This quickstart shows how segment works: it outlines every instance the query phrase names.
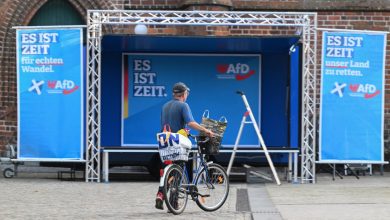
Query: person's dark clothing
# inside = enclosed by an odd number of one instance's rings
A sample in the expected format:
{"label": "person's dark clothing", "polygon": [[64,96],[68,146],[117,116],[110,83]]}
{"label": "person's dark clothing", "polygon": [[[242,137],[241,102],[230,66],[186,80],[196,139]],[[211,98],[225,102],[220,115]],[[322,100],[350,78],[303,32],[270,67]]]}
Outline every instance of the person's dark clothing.
{"label": "person's dark clothing", "polygon": [[192,113],[188,104],[175,99],[172,100],[164,104],[161,114],[161,131],[164,127],[164,125],[169,125],[172,131],[172,132],[176,132],[180,130],[181,129],[185,128],[185,125],[195,120],[194,119]]}

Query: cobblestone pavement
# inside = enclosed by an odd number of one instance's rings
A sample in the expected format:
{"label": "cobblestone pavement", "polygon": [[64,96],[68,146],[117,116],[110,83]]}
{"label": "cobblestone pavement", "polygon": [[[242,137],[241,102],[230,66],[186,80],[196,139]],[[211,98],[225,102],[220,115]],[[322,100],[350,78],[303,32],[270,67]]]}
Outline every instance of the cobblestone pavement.
{"label": "cobblestone pavement", "polygon": [[230,193],[228,199],[222,208],[214,212],[205,212],[197,207],[196,203],[191,200],[188,201],[187,207],[183,214],[178,216],[174,216],[166,211],[167,209],[163,211],[155,209],[154,204],[155,194],[158,187],[158,182],[121,182],[99,183],[87,183],[80,181],[62,181],[52,178],[48,179],[15,177],[11,179],[0,178],[0,219],[78,219],[187,219],[251,219],[251,212],[236,212],[236,193],[238,188],[245,187],[246,184],[231,184]]}
{"label": "cobblestone pavement", "polygon": [[273,183],[261,184],[231,183],[229,196],[227,201],[221,209],[215,212],[205,212],[197,207],[196,203],[190,200],[183,214],[176,216],[154,208],[155,195],[159,182],[140,178],[136,180],[114,181],[107,183],[86,183],[82,180],[76,181],[63,181],[57,180],[57,173],[49,174],[25,174],[9,179],[0,178],[0,220],[17,219],[125,219],[210,219],[281,220],[330,219],[341,220],[359,219],[366,220],[390,219],[390,172],[384,175],[362,176],[358,179],[352,176],[346,176],[342,179],[333,180],[330,174],[317,175],[317,184],[294,184],[283,182],[280,187]]}
{"label": "cobblestone pavement", "polygon": [[319,219],[334,220],[390,220],[390,173],[384,173],[383,176],[378,173],[372,176],[362,176],[358,179],[352,176],[343,176],[343,179],[337,178],[333,182],[331,174],[325,174],[317,175],[317,180],[316,184],[283,184],[279,187],[274,184],[267,184],[266,187],[268,194],[274,205],[281,214],[283,219],[315,220]]}

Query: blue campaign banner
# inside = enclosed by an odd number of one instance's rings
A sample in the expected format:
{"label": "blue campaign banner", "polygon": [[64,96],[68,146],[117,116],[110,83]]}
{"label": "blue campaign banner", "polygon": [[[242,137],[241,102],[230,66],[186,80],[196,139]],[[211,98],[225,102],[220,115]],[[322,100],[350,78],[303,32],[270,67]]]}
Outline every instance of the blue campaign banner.
{"label": "blue campaign banner", "polygon": [[384,118],[384,71],[386,44],[386,36],[383,32],[379,33],[343,32],[323,32],[321,96],[320,141],[319,156],[319,160],[325,162],[344,162],[348,163],[371,162],[383,162],[384,156],[383,122]]}
{"label": "blue campaign banner", "polygon": [[[122,106],[122,145],[138,147],[147,146],[157,146],[156,133],[160,132],[160,118],[162,105],[172,98],[172,86],[178,81],[184,82],[191,90],[187,100],[196,121],[200,124],[203,113],[206,109],[210,111],[210,118],[218,120],[224,115],[229,122],[223,139],[223,146],[229,147],[233,146],[235,141],[242,117],[246,110],[241,98],[235,91],[240,90],[245,91],[253,112],[260,125],[260,81],[261,77],[260,70],[260,55],[237,55],[177,54],[123,54]],[[240,142],[240,146],[257,147],[259,143],[254,129],[250,127],[245,129]],[[196,135],[198,131],[192,131]]]}
{"label": "blue campaign banner", "polygon": [[65,159],[78,160],[83,159],[84,146],[83,141],[84,128],[83,123],[83,88],[82,41],[82,28],[42,28],[40,29],[18,29],[16,33],[17,39],[17,67],[18,101],[18,159],[56,160],[60,161]]}

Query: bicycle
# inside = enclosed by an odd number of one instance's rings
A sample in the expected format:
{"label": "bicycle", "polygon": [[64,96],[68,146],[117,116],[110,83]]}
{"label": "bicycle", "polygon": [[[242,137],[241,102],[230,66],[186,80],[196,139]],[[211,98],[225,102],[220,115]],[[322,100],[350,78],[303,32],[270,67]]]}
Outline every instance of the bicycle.
{"label": "bicycle", "polygon": [[208,142],[211,139],[207,138],[202,142],[195,137],[197,144],[197,152],[200,156],[194,156],[188,159],[199,159],[199,165],[196,171],[196,175],[192,177],[192,182],[190,183],[185,160],[175,161],[175,163],[168,165],[164,170],[163,179],[164,183],[163,192],[166,205],[171,212],[176,215],[180,214],[185,210],[189,194],[191,197],[202,210],[212,212],[210,211],[215,211],[222,207],[228,197],[229,191],[229,180],[225,170],[222,166],[211,161],[207,163],[206,156],[199,146]]}

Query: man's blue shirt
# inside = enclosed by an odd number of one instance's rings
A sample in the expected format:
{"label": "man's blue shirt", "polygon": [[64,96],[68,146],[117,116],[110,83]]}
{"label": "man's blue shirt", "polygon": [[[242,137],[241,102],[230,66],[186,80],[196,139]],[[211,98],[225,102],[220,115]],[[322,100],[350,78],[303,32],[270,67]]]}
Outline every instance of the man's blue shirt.
{"label": "man's blue shirt", "polygon": [[161,114],[161,130],[163,130],[164,125],[169,125],[172,131],[172,132],[176,132],[181,129],[185,128],[185,125],[195,120],[194,119],[191,110],[188,104],[175,99],[172,100],[164,104]]}

